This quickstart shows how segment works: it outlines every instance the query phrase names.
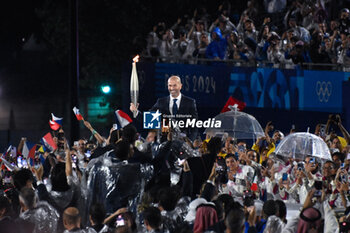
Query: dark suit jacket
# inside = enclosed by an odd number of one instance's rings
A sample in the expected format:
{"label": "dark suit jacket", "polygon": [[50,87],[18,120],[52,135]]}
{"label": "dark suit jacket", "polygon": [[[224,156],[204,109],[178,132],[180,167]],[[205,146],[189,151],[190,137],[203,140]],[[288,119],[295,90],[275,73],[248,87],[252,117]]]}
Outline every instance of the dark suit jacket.
{"label": "dark suit jacket", "polygon": [[[179,108],[177,112],[177,115],[191,115],[191,119],[192,118],[198,119],[198,116],[196,104],[195,100],[182,94]],[[159,110],[162,115],[171,115],[169,107],[170,97],[171,96],[166,96],[168,97],[159,98],[155,104],[150,110],[151,111],[155,111]],[[187,137],[189,137],[192,141],[197,138],[198,129],[196,128],[186,128],[182,130],[182,131],[186,133]],[[178,120],[185,120],[185,118],[178,118]]]}

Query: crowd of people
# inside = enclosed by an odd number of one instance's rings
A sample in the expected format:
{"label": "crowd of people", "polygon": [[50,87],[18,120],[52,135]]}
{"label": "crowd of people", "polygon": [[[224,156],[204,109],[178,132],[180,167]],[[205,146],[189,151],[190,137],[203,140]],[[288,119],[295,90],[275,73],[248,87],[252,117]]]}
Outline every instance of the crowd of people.
{"label": "crowd of people", "polygon": [[175,62],[184,61],[192,63],[197,62],[195,58],[234,61],[238,64],[270,64],[281,65],[285,67],[293,67],[297,64],[313,63],[336,64],[345,67],[350,66],[349,33],[350,21],[349,9],[342,6],[343,1],[321,0],[300,0],[294,1],[280,0],[267,0],[261,1],[251,0],[242,2],[243,4],[247,3],[245,10],[238,12],[234,11],[241,6],[231,6],[230,1],[225,1],[219,7],[215,14],[209,15],[208,10],[201,6],[195,10],[192,18],[187,15],[180,17],[174,25],[167,25],[163,22],[157,23],[147,37],[147,47],[144,52],[144,56],[152,57],[161,62]]}
{"label": "crowd of people", "polygon": [[[1,155],[0,232],[32,233],[61,232],[168,232],[172,233],[191,232],[348,232],[350,228],[349,208],[350,204],[349,180],[350,154],[350,135],[343,126],[339,115],[330,115],[327,123],[317,125],[314,133],[326,141],[332,156],[332,160],[324,160],[306,154],[303,159],[282,157],[274,153],[275,149],[284,138],[284,134],[274,128],[270,121],[265,128],[265,135],[252,142],[234,139],[228,135],[209,137],[204,140],[198,138],[192,141],[171,129],[162,131],[150,130],[144,140],[131,122],[121,129],[112,128],[108,138],[101,136],[87,120],[83,123],[92,133],[89,140],[81,139],[70,146],[65,137],[62,128],[52,133],[57,149],[53,149],[45,144],[36,146],[34,158],[25,157],[26,138],[23,138],[16,149],[9,149]],[[336,129],[343,135],[335,135]],[[296,133],[292,129],[289,134]],[[291,209],[293,205],[299,208]]]}
{"label": "crowd of people", "polygon": [[[68,143],[62,127],[49,133],[45,140],[30,148],[27,138],[22,138],[17,147],[10,146],[0,157],[1,180],[0,187],[0,233],[98,233],[115,233],[156,232],[163,233],[208,232],[225,233],[238,232],[278,233],[285,232],[350,232],[350,192],[349,188],[350,156],[350,135],[343,125],[339,115],[330,115],[325,124],[317,124],[314,134],[325,142],[332,157],[327,160],[307,154],[292,156],[276,154],[275,150],[285,137],[284,133],[274,128],[271,122],[266,124],[264,137],[259,137],[256,141],[233,138],[229,132],[219,135],[208,135],[204,138],[189,138],[176,129],[150,130],[144,139],[131,122],[120,129],[112,127],[107,138],[100,135],[87,120],[81,120],[86,128],[91,131],[91,137]],[[315,63],[350,65],[350,11],[337,5],[337,1],[328,0],[306,1],[268,0],[260,1],[252,0],[247,2],[247,8],[238,14],[238,19],[234,20],[230,4],[226,1],[219,8],[214,21],[204,8],[196,10],[192,18],[186,17],[179,19],[171,28],[160,22],[148,36],[148,44],[144,55],[154,57],[161,61],[172,62],[194,58],[205,58],[217,60],[235,60],[239,63],[253,64],[260,62],[289,65]],[[175,116],[186,101],[195,110],[196,104],[181,94],[179,99],[162,103],[164,108],[170,108]],[[181,79],[176,77],[179,84],[168,82],[169,93],[180,93]],[[296,133],[294,128],[288,134]]]}

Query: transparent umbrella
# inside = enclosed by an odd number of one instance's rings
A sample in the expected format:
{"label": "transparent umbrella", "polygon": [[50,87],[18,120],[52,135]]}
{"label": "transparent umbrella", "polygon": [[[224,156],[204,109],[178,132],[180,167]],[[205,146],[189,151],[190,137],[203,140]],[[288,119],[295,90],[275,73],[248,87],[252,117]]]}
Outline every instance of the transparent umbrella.
{"label": "transparent umbrella", "polygon": [[221,128],[209,128],[205,130],[204,134],[209,134],[213,136],[219,135],[220,136],[226,133],[230,136],[237,139],[251,139],[255,140],[259,137],[264,137],[264,132],[261,126],[257,120],[253,116],[243,112],[239,111],[235,108],[233,110],[226,112],[220,114],[215,117],[215,121],[221,121]]}
{"label": "transparent umbrella", "polygon": [[297,133],[293,133],[284,138],[279,144],[275,150],[275,154],[278,155],[289,158],[304,160],[306,156],[313,156],[325,160],[332,160],[331,156],[330,151],[327,145],[323,140],[323,139],[316,135],[306,132],[301,132]]}

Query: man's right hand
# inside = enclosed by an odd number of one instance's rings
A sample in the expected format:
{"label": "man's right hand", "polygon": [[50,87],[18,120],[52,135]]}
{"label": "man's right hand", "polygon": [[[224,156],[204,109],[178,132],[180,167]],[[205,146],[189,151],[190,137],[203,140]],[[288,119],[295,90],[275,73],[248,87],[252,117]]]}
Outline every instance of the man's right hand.
{"label": "man's right hand", "polygon": [[133,112],[137,112],[138,110],[139,103],[138,102],[136,107],[134,103],[130,103],[130,111]]}

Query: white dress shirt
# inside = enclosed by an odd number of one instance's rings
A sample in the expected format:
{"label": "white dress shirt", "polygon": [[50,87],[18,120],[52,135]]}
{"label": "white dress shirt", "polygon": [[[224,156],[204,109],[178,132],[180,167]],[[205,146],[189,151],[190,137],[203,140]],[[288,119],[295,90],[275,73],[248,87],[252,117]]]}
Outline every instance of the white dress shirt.
{"label": "white dress shirt", "polygon": [[177,99],[176,103],[177,107],[178,110],[180,105],[182,94],[181,96],[181,92],[178,97],[175,98],[170,95],[169,108],[171,114],[173,114],[173,107],[174,101],[172,100]]}

